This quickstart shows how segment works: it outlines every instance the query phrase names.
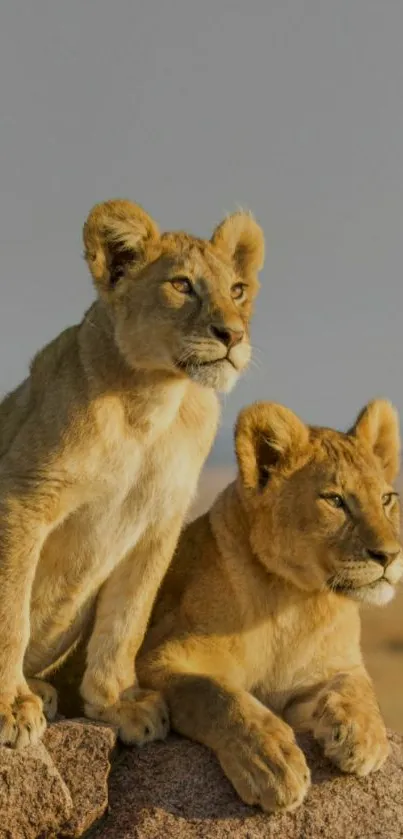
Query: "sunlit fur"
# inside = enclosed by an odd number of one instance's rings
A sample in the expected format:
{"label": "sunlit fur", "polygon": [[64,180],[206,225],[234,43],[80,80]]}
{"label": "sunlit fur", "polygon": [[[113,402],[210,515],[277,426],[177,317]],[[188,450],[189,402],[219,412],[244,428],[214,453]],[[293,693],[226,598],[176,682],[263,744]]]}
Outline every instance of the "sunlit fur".
{"label": "sunlit fur", "polygon": [[[96,284],[107,307],[117,345],[126,361],[134,368],[166,371],[181,377],[187,376],[203,385],[227,393],[250,361],[249,323],[258,286],[258,272],[263,264],[264,244],[262,231],[249,213],[235,213],[217,227],[210,241],[196,238],[185,233],[159,233],[156,223],[137,206],[125,201],[112,201],[94,208],[84,229],[86,256]],[[230,349],[212,333],[212,328],[231,329],[243,334],[242,340]],[[191,288],[190,293],[179,292],[175,286],[175,278],[188,280]],[[233,296],[233,290],[240,282],[244,286],[240,298]]]}
{"label": "sunlit fur", "polygon": [[[282,429],[275,446],[289,446],[284,464],[279,457],[279,469],[270,471],[270,460],[273,456],[269,437],[262,436],[260,447],[260,480],[268,479],[263,493],[250,503],[250,535],[251,545],[267,568],[303,590],[312,591],[328,588],[360,601],[378,604],[387,603],[394,595],[395,585],[403,574],[403,563],[399,533],[399,499],[392,486],[398,468],[400,447],[397,418],[394,409],[387,403],[378,400],[361,416],[350,435],[323,428],[309,428],[290,412],[280,406],[271,408],[274,438],[277,421]],[[238,438],[238,456],[244,459],[241,467],[247,482],[249,474],[247,439],[240,434]],[[366,422],[367,413],[379,416],[379,425],[369,434]],[[248,431],[254,415],[249,413],[239,419],[239,427]],[[385,552],[389,557],[385,565],[371,557],[370,553]],[[342,496],[343,507],[335,507],[331,500],[334,495]],[[266,410],[264,404],[255,406],[255,418]],[[276,534],[275,539],[264,539],[267,533]],[[387,455],[380,445],[385,437]]]}
{"label": "sunlit fur", "polygon": [[[212,444],[220,415],[216,390],[229,390],[250,358],[248,326],[263,256],[263,234],[251,215],[240,213],[228,217],[216,230],[210,243],[182,233],[160,235],[156,223],[139,207],[121,199],[96,205],[84,226],[85,255],[98,293],[97,299],[81,323],[66,330],[35,357],[26,380],[0,404],[0,744],[21,747],[34,743],[44,730],[42,698],[54,712],[53,696],[31,679],[51,672],[71,651],[81,635],[89,634],[81,692],[86,716],[114,724],[124,742],[138,744],[166,735],[169,724],[164,700],[156,693],[139,689],[134,666],[158,587],[168,566],[202,466]],[[229,349],[219,337],[228,329],[242,331],[242,340]],[[191,293],[185,294],[175,288],[177,275],[186,275]]]}
{"label": "sunlit fur", "polygon": [[164,691],[174,729],[214,749],[223,769],[244,801],[262,806],[266,811],[292,809],[301,803],[309,786],[309,771],[292,729],[311,730],[329,758],[344,771],[364,775],[381,767],[389,750],[384,724],[361,656],[358,599],[377,604],[389,600],[402,573],[398,502],[391,494],[401,458],[397,413],[387,401],[375,400],[364,409],[349,434],[309,426],[281,405],[261,402],[242,411],[235,430],[239,474],[206,514],[189,525],[183,533],[156,604],[146,640],[137,662],[139,679],[144,686]]}

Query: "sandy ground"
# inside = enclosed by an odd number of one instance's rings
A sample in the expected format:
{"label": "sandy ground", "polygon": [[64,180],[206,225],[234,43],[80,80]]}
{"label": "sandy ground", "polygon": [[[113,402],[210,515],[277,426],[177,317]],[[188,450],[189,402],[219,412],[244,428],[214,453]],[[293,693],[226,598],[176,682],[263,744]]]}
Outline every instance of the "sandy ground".
{"label": "sandy ground", "polygon": [[[401,585],[395,598],[388,606],[381,608],[367,608],[362,610],[362,643],[366,664],[375,684],[378,697],[387,726],[403,733],[403,585]],[[233,479],[234,471],[230,468],[208,468],[203,474],[200,482],[198,495],[192,511],[192,517],[205,511],[211,505],[213,498]]]}

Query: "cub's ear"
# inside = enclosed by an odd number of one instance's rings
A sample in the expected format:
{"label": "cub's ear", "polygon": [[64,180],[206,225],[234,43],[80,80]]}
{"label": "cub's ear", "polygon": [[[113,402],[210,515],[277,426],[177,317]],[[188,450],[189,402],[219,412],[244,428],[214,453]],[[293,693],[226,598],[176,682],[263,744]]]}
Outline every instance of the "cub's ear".
{"label": "cub's ear", "polygon": [[262,230],[250,213],[238,212],[227,217],[215,230],[211,239],[212,244],[225,253],[231,259],[238,274],[244,279],[254,279],[263,266],[264,260],[264,236]]}
{"label": "cub's ear", "polygon": [[388,482],[392,483],[396,478],[399,472],[401,447],[399,423],[399,416],[393,405],[388,400],[376,399],[367,404],[360,413],[350,433],[370,446],[376,456],[380,461]]}
{"label": "cub's ear", "polygon": [[147,251],[152,243],[158,241],[160,234],[156,224],[141,207],[123,199],[108,201],[97,205],[92,209],[83,228],[84,254],[95,284],[100,292],[108,295],[123,274],[126,266],[130,264],[143,264],[147,258]]}
{"label": "cub's ear", "polygon": [[243,484],[246,489],[254,490],[263,489],[270,477],[271,472],[285,465],[293,455],[307,446],[309,438],[309,429],[292,411],[278,404],[266,402],[258,402],[248,407],[241,412],[238,418],[235,431],[235,446],[239,468]]}

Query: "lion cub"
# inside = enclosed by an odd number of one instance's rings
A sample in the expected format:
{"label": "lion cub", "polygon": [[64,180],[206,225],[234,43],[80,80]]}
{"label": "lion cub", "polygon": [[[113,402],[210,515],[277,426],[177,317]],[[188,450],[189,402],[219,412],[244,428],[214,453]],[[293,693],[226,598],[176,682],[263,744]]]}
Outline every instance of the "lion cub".
{"label": "lion cub", "polygon": [[390,600],[403,569],[399,531],[399,503],[391,484],[398,472],[400,446],[397,414],[387,401],[373,401],[363,411],[348,434],[307,426],[288,409],[275,404],[259,403],[242,411],[237,424],[235,440],[240,477],[221,494],[209,513],[192,522],[183,533],[154,610],[151,627],[137,662],[141,684],[164,691],[175,730],[212,748],[239,795],[247,804],[259,804],[267,811],[294,808],[301,803],[309,787],[310,775],[304,756],[294,738],[293,730],[311,730],[328,757],[344,771],[364,775],[381,767],[389,751],[386,732],[360,650],[359,602],[382,604]]}
{"label": "lion cub", "polygon": [[216,391],[229,391],[250,359],[249,322],[263,259],[263,233],[251,216],[239,212],[225,219],[208,242],[183,233],[160,233],[156,224],[141,208],[127,201],[117,200],[95,206],[84,227],[85,254],[99,297],[80,324],[67,330],[36,356],[27,379],[0,404],[0,743],[22,747],[37,740],[45,726],[41,696],[53,702],[54,692],[32,678],[47,674],[68,655],[81,636],[90,633],[81,691],[87,716],[116,725],[123,740],[134,744],[165,735],[168,717],[160,694],[138,689],[134,665],[157,590],[170,561],[201,467],[215,435],[219,412]]}

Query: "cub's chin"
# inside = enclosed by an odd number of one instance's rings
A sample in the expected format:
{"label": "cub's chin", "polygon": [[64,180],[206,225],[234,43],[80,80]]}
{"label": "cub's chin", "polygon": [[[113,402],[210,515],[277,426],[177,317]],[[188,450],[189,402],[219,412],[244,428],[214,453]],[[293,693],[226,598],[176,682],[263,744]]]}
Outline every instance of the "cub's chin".
{"label": "cub's chin", "polygon": [[369,584],[355,587],[341,586],[337,588],[333,589],[336,593],[360,602],[380,606],[385,605],[391,601],[395,594],[395,587],[389,582],[383,578]]}
{"label": "cub's chin", "polygon": [[218,392],[229,393],[237,382],[241,371],[235,368],[233,364],[226,358],[215,361],[201,363],[193,362],[189,362],[185,365],[181,366],[181,370],[193,381],[205,387],[212,388]]}

